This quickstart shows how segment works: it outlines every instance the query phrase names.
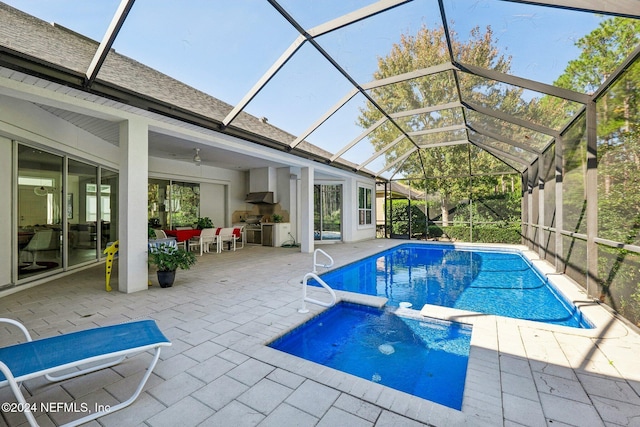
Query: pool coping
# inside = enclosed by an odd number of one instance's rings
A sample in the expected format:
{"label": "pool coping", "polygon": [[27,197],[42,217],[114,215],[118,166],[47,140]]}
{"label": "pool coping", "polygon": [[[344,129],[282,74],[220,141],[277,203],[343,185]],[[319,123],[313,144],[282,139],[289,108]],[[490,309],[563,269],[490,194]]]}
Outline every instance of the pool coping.
{"label": "pool coping", "polygon": [[[577,306],[595,328],[583,329],[481,313],[427,304],[419,310],[411,308],[399,308],[395,309],[396,315],[418,319],[432,318],[436,320],[463,323],[472,326],[471,344],[461,411],[357,377],[353,375],[270,348],[269,344],[327,309],[323,307],[315,307],[297,323],[264,341],[254,357],[265,362],[313,380],[383,408],[423,423],[435,425],[460,425],[489,426],[502,425],[505,419],[502,383],[506,368],[501,367],[501,355],[508,349],[510,359],[528,358],[526,354],[519,355],[516,344],[512,349],[499,341],[499,329],[515,332],[523,328],[533,331],[545,331],[589,338],[620,338],[632,333],[623,322],[594,299],[590,299],[577,283],[564,275],[556,273],[552,265],[525,246],[521,245],[427,242],[409,242],[412,244],[434,245],[466,249],[502,250],[520,252],[570,302]],[[347,302],[381,308],[386,304],[387,298],[335,290],[338,302]],[[324,289],[313,289],[320,296]],[[391,249],[385,248],[378,253]]]}
{"label": "pool coping", "polygon": [[[477,328],[491,330],[491,322],[484,319],[462,322],[473,326],[469,359],[462,407],[460,411],[448,407],[317,363],[268,347],[269,344],[307,322],[328,308],[321,308],[306,315],[304,319],[266,340],[253,357],[267,363],[348,394],[380,407],[423,423],[438,425],[462,425],[470,423],[475,426],[493,426],[502,424],[503,420],[501,393],[498,382],[489,396],[486,390],[488,375],[499,379],[499,371],[486,373],[487,359],[498,359],[497,348],[487,351],[482,349],[485,334],[474,333]],[[386,298],[341,291],[336,291],[337,303],[346,302],[382,309],[386,302]],[[396,315],[422,320],[426,318],[417,310],[402,308],[396,308]],[[437,320],[449,320],[428,316]]]}
{"label": "pool coping", "polygon": [[[573,280],[564,274],[556,272],[554,267],[545,259],[541,258],[536,252],[523,245],[491,244],[493,245],[468,243],[452,243],[451,245],[456,248],[479,249],[509,251],[514,251],[523,255],[535,269],[555,287],[564,297],[566,301],[576,306],[594,327],[589,329],[583,328],[576,328],[520,319],[511,319],[518,324],[539,329],[594,338],[619,338],[629,335],[630,331],[625,323],[596,299],[588,297],[587,293]],[[447,308],[458,315],[479,314],[477,313]]]}

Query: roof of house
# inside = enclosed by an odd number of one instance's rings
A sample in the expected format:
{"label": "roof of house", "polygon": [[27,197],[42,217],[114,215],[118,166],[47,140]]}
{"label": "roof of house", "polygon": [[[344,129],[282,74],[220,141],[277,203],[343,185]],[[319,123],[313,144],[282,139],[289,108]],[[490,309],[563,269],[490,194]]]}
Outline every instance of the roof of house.
{"label": "roof of house", "polygon": [[[78,83],[82,81],[98,47],[98,42],[57,24],[48,23],[0,2],[0,52],[9,53],[14,56],[40,62],[44,67],[67,71],[76,74]],[[182,110],[211,121],[209,125],[220,124],[233,107],[229,104],[126,56],[119,53],[112,49],[108,54],[96,80],[97,85],[105,85],[112,89],[120,89],[124,92],[110,92],[101,86],[100,90],[126,104],[135,103],[132,99],[117,98],[123,94],[129,93],[154,100],[166,105],[168,110],[156,111],[162,114],[169,114]],[[233,123],[233,127],[246,131],[245,138],[250,140],[251,135],[259,136],[281,144],[284,149],[289,151],[289,144],[295,140],[295,136],[281,129],[245,112],[241,112]],[[306,141],[302,141],[297,147],[301,151],[309,153],[323,159],[329,158],[332,154]],[[356,166],[347,162],[341,162],[348,168]],[[0,56],[0,66],[4,62]],[[13,59],[13,66],[18,61]]]}
{"label": "roof of house", "polygon": [[[418,200],[424,198],[424,192],[419,191],[414,189],[399,182],[395,181],[388,182],[388,187],[391,194],[391,198],[409,198],[414,200]],[[376,193],[380,195],[384,194],[385,190],[385,183],[376,183]]]}

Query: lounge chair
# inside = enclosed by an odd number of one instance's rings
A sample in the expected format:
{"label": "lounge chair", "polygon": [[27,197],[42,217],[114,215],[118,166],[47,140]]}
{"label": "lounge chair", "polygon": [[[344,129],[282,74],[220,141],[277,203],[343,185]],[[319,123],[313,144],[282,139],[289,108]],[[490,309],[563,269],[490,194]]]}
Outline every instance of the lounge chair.
{"label": "lounge chair", "polygon": [[[20,389],[20,385],[24,381],[43,376],[51,382],[64,380],[113,366],[119,363],[131,354],[151,350],[155,352],[153,359],[133,395],[127,400],[64,425],[73,426],[85,423],[128,406],[133,403],[141,392],[159,358],[161,347],[170,346],[171,342],[163,335],[153,320],[145,320],[85,330],[41,339],[33,340],[25,327],[20,323],[12,319],[0,318],[0,322],[14,325],[22,331],[27,342],[0,348],[0,386],[9,385],[18,402],[17,406],[25,415],[31,426],[38,426],[34,416]],[[73,368],[79,368],[76,372],[55,375]],[[80,369],[81,364],[91,366]]]}

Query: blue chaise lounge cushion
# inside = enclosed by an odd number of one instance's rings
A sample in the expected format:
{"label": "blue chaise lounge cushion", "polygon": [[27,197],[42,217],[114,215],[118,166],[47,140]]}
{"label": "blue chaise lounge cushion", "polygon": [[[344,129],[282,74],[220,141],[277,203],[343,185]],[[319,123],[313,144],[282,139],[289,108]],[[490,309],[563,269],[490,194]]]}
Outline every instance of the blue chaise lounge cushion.
{"label": "blue chaise lounge cushion", "polygon": [[[150,349],[162,345],[170,345],[170,341],[163,335],[153,320],[144,320],[91,329],[45,338],[0,348],[0,360],[8,366],[15,378],[54,368],[61,368],[77,366],[78,362],[100,356],[107,356],[111,354],[115,357],[136,349],[143,351],[146,347]],[[0,372],[0,381],[6,380],[5,376]]]}

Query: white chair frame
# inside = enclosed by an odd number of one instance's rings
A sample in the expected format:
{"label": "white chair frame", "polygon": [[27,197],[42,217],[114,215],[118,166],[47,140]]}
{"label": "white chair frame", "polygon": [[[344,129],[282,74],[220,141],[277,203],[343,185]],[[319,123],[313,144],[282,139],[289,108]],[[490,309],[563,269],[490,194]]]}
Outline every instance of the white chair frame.
{"label": "white chair frame", "polygon": [[194,249],[199,247],[201,257],[205,253],[209,253],[211,244],[217,243],[216,228],[206,228],[201,231],[200,237],[189,240],[189,250]]}
{"label": "white chair frame", "polygon": [[235,251],[236,249],[236,242],[238,239],[234,233],[235,227],[231,227],[229,228],[222,228],[219,233],[217,237],[217,252],[220,253],[222,252],[224,243],[228,242],[232,242],[232,250]]}
{"label": "white chair frame", "polygon": [[[20,388],[23,381],[41,377],[53,382],[61,381],[107,368],[118,364],[131,354],[154,350],[154,355],[150,364],[133,394],[130,398],[118,404],[82,417],[64,425],[66,427],[77,426],[131,405],[140,394],[158,361],[162,347],[171,346],[171,342],[161,333],[154,321],[150,320],[137,321],[126,324],[95,328],[41,339],[33,340],[25,326],[13,319],[0,318],[0,323],[6,323],[18,327],[24,335],[26,342],[6,347],[0,349],[7,358],[0,357],[0,371],[6,379],[0,380],[0,387],[8,384],[19,404],[18,406],[24,414],[30,426],[39,427],[35,417]],[[76,338],[84,335],[85,339],[98,340],[103,339],[115,328],[115,333],[125,341],[119,341],[117,348],[105,346],[102,354],[83,355],[68,341],[82,342],[82,338]],[[36,353],[38,362],[31,365],[9,359],[9,355],[19,354],[24,351]],[[130,336],[138,336],[142,333],[149,338],[130,343],[126,341],[128,330]],[[57,375],[58,373],[75,367],[80,369],[69,373]],[[52,351],[48,353],[42,343],[51,344]],[[11,367],[19,374],[15,377]],[[63,351],[62,357],[55,356]]]}

